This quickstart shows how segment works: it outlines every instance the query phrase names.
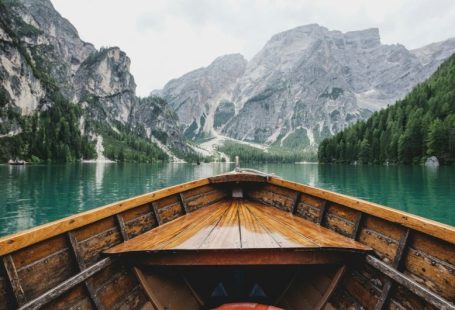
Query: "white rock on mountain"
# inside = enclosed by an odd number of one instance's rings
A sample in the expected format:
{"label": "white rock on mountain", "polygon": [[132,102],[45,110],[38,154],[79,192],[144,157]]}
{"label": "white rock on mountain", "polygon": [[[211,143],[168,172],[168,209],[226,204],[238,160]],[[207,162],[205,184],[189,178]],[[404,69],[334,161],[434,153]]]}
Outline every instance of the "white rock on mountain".
{"label": "white rock on mountain", "polygon": [[[236,139],[290,147],[302,147],[316,144],[323,138],[341,130],[353,122],[367,117],[374,111],[393,103],[411,90],[413,86],[429,77],[446,58],[455,51],[455,40],[450,40],[409,51],[401,44],[389,45],[381,44],[378,28],[344,33],[313,24],[295,28],[273,36],[259,53],[244,66],[236,65],[240,69],[233,72],[229,80],[222,74],[226,71],[217,72],[212,65],[192,72],[168,83],[159,93],[167,99],[184,121],[185,129],[194,135],[207,136],[215,129],[220,133]],[[213,122],[203,122],[204,115],[210,115],[214,111]]]}

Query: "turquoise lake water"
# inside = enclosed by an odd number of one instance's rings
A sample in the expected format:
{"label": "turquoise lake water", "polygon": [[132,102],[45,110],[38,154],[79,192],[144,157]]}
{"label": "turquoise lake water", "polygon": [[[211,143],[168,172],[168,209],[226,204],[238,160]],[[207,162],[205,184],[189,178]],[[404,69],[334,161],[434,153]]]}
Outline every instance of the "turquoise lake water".
{"label": "turquoise lake water", "polygon": [[[185,164],[77,164],[16,166],[0,165],[0,236],[9,234],[126,198],[187,181],[210,176],[233,170],[233,164],[216,163],[197,166]],[[335,191],[375,202],[455,226],[455,167],[442,167],[435,169],[421,167],[321,165],[313,164],[258,164],[247,166],[269,173],[273,173],[283,178]]]}

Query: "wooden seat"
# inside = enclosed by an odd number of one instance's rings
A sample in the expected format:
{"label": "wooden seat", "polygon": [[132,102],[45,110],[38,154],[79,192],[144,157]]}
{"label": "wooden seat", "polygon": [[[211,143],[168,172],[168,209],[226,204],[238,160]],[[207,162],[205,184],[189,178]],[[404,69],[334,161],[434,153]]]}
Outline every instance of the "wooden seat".
{"label": "wooden seat", "polygon": [[111,255],[129,255],[129,259],[136,259],[147,265],[220,265],[243,264],[306,264],[337,263],[343,261],[348,256],[365,252],[371,250],[369,247],[314,223],[288,213],[266,205],[244,199],[229,199],[188,214],[114,247],[104,252]]}

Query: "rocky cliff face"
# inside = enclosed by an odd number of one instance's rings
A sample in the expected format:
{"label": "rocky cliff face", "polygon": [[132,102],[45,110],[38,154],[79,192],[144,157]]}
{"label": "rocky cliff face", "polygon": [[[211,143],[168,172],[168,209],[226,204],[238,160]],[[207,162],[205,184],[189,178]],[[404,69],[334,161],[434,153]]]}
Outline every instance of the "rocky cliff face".
{"label": "rocky cliff face", "polygon": [[[211,85],[213,74],[208,74],[210,67],[194,71],[183,77],[169,82],[161,92],[177,110],[179,117],[186,117],[190,111],[216,111],[225,111],[227,102],[236,113],[223,113],[223,122],[215,126],[208,122],[201,126],[201,121],[196,120],[200,112],[188,118],[184,124],[190,130],[203,128],[206,133],[213,132],[213,126],[221,133],[236,139],[290,147],[315,145],[324,137],[339,131],[359,119],[364,119],[374,111],[393,103],[410,91],[413,86],[429,77],[436,69],[442,61],[455,51],[455,40],[450,40],[411,51],[400,45],[381,45],[378,28],[344,33],[337,31],[330,31],[326,28],[314,24],[296,28],[273,36],[258,54],[239,70],[225,86],[217,84],[216,95],[209,100],[199,94],[207,92],[205,85]],[[203,77],[204,84],[193,82],[194,76]],[[194,96],[189,100],[187,96],[189,88]]]}
{"label": "rocky cliff face", "polygon": [[185,136],[192,139],[198,137],[202,137],[212,134],[217,106],[223,99],[232,98],[239,78],[244,74],[247,62],[241,54],[233,54],[220,57],[211,63],[208,67],[199,69],[186,74],[180,78],[173,80],[166,84],[163,90],[156,92],[156,94],[162,97],[167,101],[171,103],[172,107],[176,110],[181,122],[185,127]]}
{"label": "rocky cliff face", "polygon": [[6,109],[11,110],[23,116],[39,114],[53,106],[55,99],[55,93],[61,94],[69,103],[83,108],[79,123],[79,128],[82,134],[94,138],[101,133],[99,128],[103,128],[104,132],[110,128],[113,132],[124,131],[133,131],[138,137],[150,140],[157,133],[171,148],[176,147],[181,153],[190,150],[185,144],[176,116],[169,117],[169,109],[164,101],[140,99],[135,96],[136,83],[129,70],[130,60],[125,53],[116,47],[97,49],[91,44],[81,40],[75,28],[55,10],[49,0],[22,0],[18,1],[0,0],[1,9],[0,16],[0,97],[2,101],[0,117],[0,136],[13,135],[23,131],[18,117],[13,119],[7,116]]}

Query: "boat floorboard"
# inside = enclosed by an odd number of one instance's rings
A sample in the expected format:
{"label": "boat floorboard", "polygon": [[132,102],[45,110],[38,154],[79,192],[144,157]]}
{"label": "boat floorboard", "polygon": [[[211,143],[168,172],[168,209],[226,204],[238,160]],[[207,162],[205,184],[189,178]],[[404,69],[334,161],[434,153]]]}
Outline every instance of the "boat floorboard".
{"label": "boat floorboard", "polygon": [[132,252],[154,252],[174,250],[195,250],[199,251],[208,250],[275,249],[338,249],[361,252],[370,251],[369,247],[314,223],[291,214],[263,204],[245,199],[234,199],[225,200],[190,213],[116,246],[106,251],[107,254],[116,254]]}

